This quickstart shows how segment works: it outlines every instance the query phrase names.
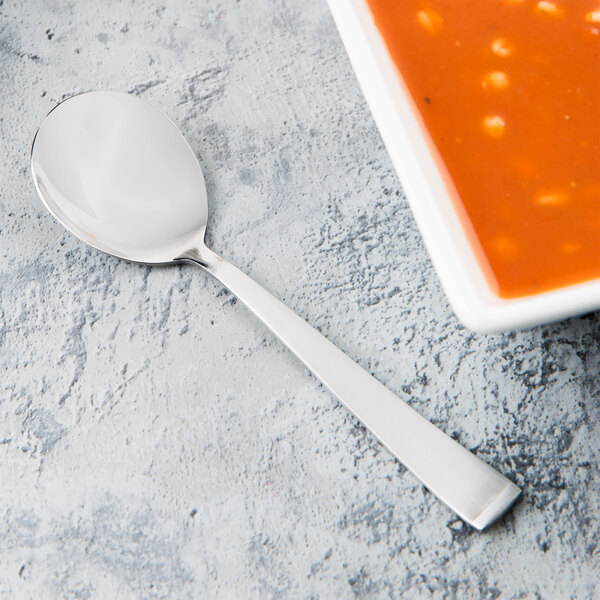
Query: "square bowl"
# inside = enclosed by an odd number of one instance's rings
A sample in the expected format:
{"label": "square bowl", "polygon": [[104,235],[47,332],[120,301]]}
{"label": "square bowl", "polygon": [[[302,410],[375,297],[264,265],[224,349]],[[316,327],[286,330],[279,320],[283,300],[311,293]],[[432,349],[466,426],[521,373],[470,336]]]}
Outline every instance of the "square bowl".
{"label": "square bowl", "polygon": [[443,171],[416,107],[389,53],[365,0],[328,0],[331,11],[362,90],[403,187],[424,242],[450,304],[460,321],[470,329],[483,333],[493,333],[529,327],[600,309],[600,278],[538,294],[511,299],[503,299],[492,291],[470,239],[473,235],[464,219],[460,216],[447,188]]}

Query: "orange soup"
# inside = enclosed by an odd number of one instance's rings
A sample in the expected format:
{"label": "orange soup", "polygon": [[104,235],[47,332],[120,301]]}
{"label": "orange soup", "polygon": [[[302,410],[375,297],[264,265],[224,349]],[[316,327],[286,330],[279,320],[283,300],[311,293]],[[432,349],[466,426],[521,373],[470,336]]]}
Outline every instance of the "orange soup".
{"label": "orange soup", "polygon": [[451,195],[469,231],[479,259],[493,290],[502,298],[516,298],[600,278],[600,0],[428,0],[367,0],[374,18],[441,161]]}

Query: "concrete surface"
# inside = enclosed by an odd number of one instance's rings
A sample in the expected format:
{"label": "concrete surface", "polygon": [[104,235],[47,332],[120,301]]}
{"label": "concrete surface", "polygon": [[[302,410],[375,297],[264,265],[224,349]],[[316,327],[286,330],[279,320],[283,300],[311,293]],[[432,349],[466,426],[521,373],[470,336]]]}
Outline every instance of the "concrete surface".
{"label": "concrete surface", "polygon": [[[0,598],[235,598],[369,599],[373,598],[598,599],[600,490],[598,480],[600,322],[597,314],[509,335],[478,336],[460,327],[448,306],[427,257],[402,192],[346,58],[324,0],[116,1],[5,0],[0,6],[0,125],[3,159],[0,163]],[[129,90],[162,106],[186,133],[205,170],[210,196],[210,245],[270,289],[414,407],[523,487],[524,499],[507,518],[483,536],[468,529],[406,473],[279,343],[218,285],[194,267],[152,269],[119,262],[86,247],[56,224],[38,201],[28,170],[29,147],[39,121],[61,98],[96,87]]]}

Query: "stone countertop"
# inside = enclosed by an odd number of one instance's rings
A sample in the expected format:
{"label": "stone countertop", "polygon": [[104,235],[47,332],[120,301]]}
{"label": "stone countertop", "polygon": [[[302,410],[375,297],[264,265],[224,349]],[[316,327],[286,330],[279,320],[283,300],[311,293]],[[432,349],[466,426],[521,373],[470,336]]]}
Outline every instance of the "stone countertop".
{"label": "stone countertop", "polygon": [[[507,335],[480,336],[463,328],[453,316],[428,259],[399,183],[358,87],[324,0],[117,1],[0,0],[1,111],[0,220],[0,598],[233,598],[371,599],[378,598],[584,599],[598,597],[600,487],[598,478],[600,322],[597,314]],[[401,397],[523,488],[524,498],[504,520],[483,535],[468,528],[406,472],[238,302],[195,267],[149,268],[115,260],[85,246],[55,223],[37,199],[27,165],[30,145],[39,121],[61,98],[98,87],[127,90],[163,106],[185,133],[206,171],[211,216],[208,244],[268,288]]]}

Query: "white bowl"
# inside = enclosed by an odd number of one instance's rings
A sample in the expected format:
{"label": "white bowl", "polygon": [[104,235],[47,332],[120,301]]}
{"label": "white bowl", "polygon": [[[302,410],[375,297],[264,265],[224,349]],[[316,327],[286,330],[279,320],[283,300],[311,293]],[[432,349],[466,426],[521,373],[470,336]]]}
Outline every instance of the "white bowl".
{"label": "white bowl", "polygon": [[433,145],[421,123],[421,119],[375,25],[369,8],[364,0],[327,0],[361,87],[402,184],[424,241],[450,303],[459,319],[469,328],[482,333],[498,332],[528,327],[600,309],[600,279],[516,299],[502,299],[491,290],[469,241],[468,236],[444,183],[442,168],[434,157]]}

